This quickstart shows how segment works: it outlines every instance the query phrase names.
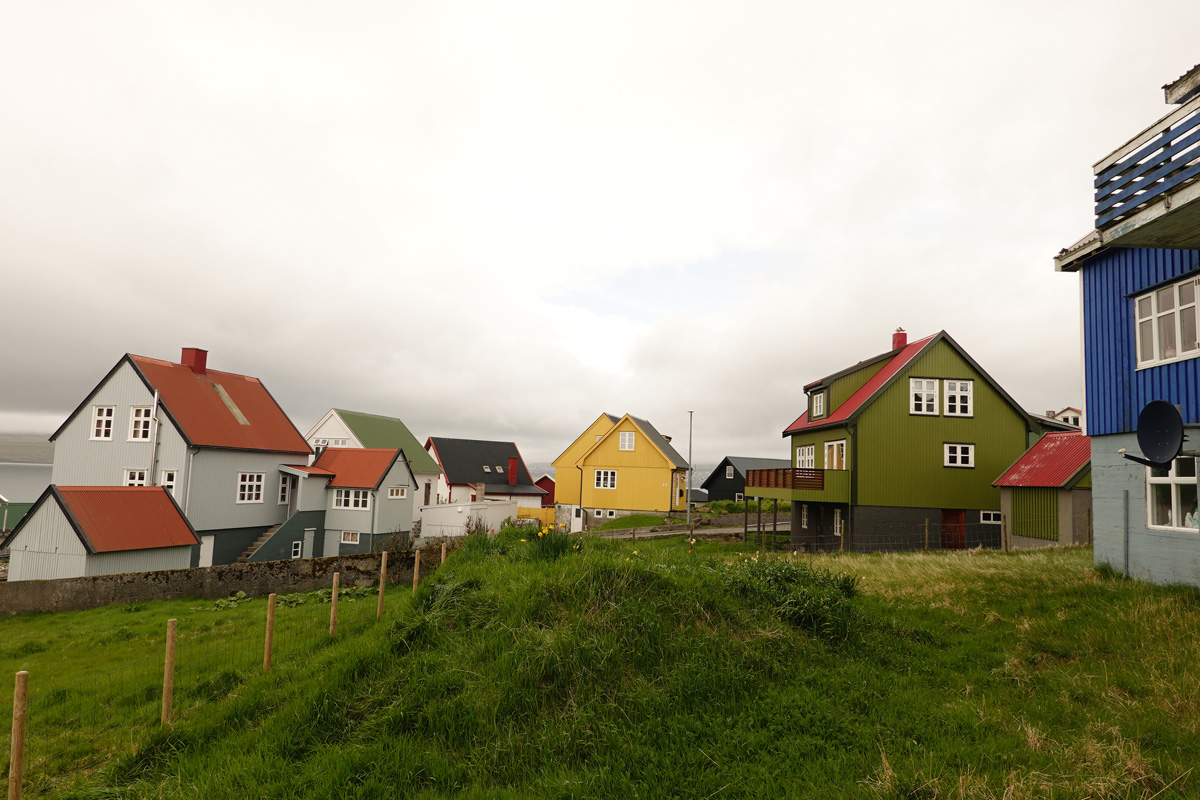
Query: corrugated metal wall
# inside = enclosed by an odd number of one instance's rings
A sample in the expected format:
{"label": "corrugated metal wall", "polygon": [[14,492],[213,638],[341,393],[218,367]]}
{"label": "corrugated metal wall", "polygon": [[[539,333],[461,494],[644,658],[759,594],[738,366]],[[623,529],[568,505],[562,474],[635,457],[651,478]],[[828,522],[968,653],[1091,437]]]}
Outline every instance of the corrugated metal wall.
{"label": "corrugated metal wall", "polygon": [[[185,503],[189,519],[197,530],[237,528],[266,527],[283,522],[287,518],[288,505],[278,503],[280,464],[304,465],[306,456],[206,448],[198,451],[194,459],[190,488],[190,494]],[[263,502],[259,503],[237,503],[239,472],[259,472],[264,474]]]}
{"label": "corrugated metal wall", "polygon": [[1118,248],[1105,252],[1082,267],[1087,434],[1095,436],[1134,431],[1140,409],[1151,400],[1162,399],[1181,405],[1185,423],[1200,423],[1200,359],[1191,359],[1136,371],[1134,301],[1128,295],[1200,268],[1200,251],[1139,248]]}
{"label": "corrugated metal wall", "polygon": [[189,568],[192,546],[181,547],[159,548],[94,554],[87,559],[86,574],[88,576]]}
{"label": "corrugated metal wall", "polygon": [[1058,488],[1027,488],[1019,487],[1012,490],[1011,532],[1013,535],[1057,541],[1059,524],[1058,513]]}
{"label": "corrugated metal wall", "polygon": [[24,527],[12,544],[8,581],[37,580],[84,576],[86,568],[86,550],[55,500],[49,497],[26,522]]}

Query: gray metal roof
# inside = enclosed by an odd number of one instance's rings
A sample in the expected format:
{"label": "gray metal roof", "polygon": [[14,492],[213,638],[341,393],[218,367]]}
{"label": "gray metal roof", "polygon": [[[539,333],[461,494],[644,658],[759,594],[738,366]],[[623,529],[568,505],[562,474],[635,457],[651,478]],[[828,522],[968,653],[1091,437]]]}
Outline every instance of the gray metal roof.
{"label": "gray metal roof", "polygon": [[[514,442],[471,440],[437,437],[430,437],[448,483],[460,485],[484,483],[486,492],[492,492],[492,486],[498,487],[495,493],[545,495],[544,490],[534,484]],[[508,484],[508,460],[511,456],[517,459],[518,470],[515,484]],[[503,468],[503,472],[496,473],[497,466]],[[486,472],[482,469],[485,465],[490,469]]]}
{"label": "gray metal roof", "polygon": [[629,415],[631,420],[640,428],[649,441],[656,445],[673,464],[674,468],[688,468],[688,464],[663,436],[648,421]]}

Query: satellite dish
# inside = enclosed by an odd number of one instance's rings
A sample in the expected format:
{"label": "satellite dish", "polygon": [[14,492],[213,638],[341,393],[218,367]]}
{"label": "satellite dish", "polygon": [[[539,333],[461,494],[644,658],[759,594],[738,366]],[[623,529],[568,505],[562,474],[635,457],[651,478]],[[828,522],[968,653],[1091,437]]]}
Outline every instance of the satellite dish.
{"label": "satellite dish", "polygon": [[1139,458],[1120,453],[1125,458],[1161,470],[1170,470],[1171,462],[1181,453],[1184,440],[1184,429],[1181,414],[1175,406],[1164,400],[1154,400],[1144,406],[1138,417],[1137,438],[1139,446],[1145,458]]}

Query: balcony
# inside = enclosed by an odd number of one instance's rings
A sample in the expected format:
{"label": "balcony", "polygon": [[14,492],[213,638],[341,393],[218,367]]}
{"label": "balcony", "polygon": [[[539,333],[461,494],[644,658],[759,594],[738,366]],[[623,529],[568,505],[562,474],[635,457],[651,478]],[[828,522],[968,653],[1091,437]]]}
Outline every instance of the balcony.
{"label": "balcony", "polygon": [[780,469],[757,469],[747,470],[744,494],[749,497],[770,498],[806,502],[849,502],[851,471],[798,468]]}
{"label": "balcony", "polygon": [[1095,228],[1101,233],[1096,244],[1190,249],[1200,247],[1200,102],[1199,95],[1184,103],[1133,138],[1095,165]]}

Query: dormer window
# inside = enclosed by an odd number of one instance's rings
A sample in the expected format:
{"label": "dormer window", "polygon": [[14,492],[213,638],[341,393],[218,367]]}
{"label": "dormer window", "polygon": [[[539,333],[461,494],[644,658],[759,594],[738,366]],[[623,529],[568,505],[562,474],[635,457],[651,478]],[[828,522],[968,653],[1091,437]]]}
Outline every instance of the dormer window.
{"label": "dormer window", "polygon": [[824,416],[824,392],[813,393],[811,397],[811,408],[810,417],[815,418]]}

